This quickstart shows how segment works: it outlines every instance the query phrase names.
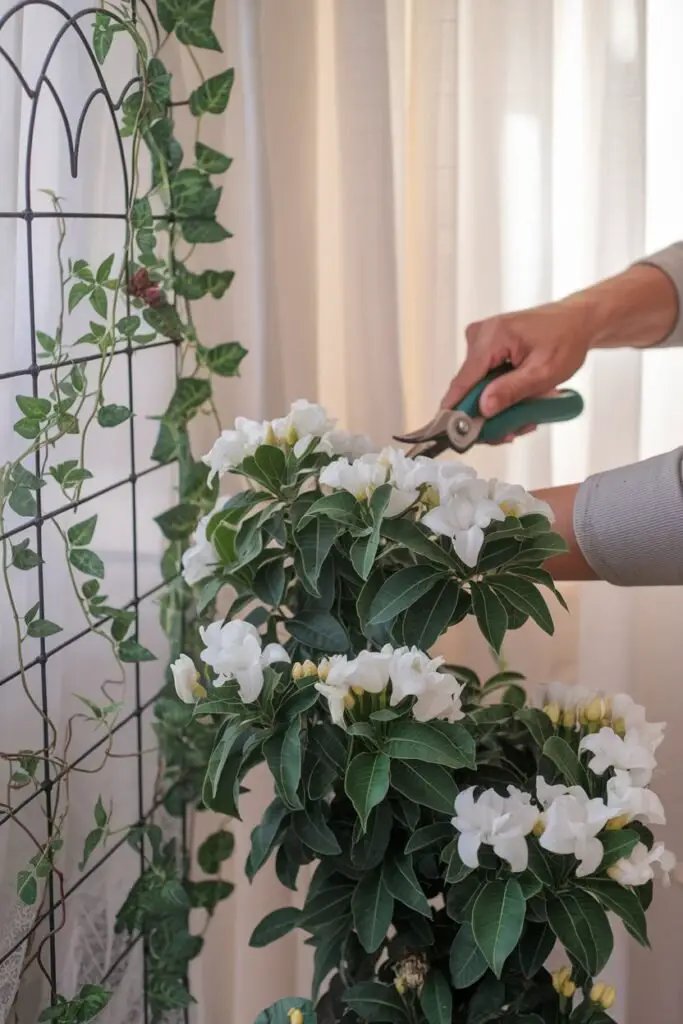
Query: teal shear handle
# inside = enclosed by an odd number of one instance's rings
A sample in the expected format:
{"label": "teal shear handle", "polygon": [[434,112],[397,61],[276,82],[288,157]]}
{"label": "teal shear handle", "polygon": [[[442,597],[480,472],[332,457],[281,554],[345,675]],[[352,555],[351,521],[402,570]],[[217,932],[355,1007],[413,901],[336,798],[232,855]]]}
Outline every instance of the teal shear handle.
{"label": "teal shear handle", "polygon": [[[477,440],[484,443],[492,443],[519,432],[526,427],[568,421],[578,417],[583,411],[584,403],[580,393],[570,389],[564,389],[553,395],[524,400],[483,421]],[[470,391],[458,405],[455,410],[473,418],[480,418],[479,401],[483,392],[493,380],[513,369],[509,364],[492,371]]]}

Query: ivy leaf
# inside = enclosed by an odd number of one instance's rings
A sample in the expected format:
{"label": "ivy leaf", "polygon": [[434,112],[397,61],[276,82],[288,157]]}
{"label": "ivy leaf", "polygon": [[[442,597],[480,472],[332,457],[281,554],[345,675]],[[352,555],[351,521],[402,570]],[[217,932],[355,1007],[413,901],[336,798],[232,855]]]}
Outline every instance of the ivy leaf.
{"label": "ivy leaf", "polygon": [[155,57],[150,60],[147,66],[147,84],[150,96],[159,107],[165,107],[171,102],[171,76],[163,63],[160,59]]}
{"label": "ivy leaf", "polygon": [[36,618],[28,624],[27,632],[30,637],[37,638],[42,638],[53,635],[63,630],[62,627],[49,620]]}
{"label": "ivy leaf", "polygon": [[93,288],[92,284],[80,281],[73,285],[69,292],[68,303],[69,314],[73,311],[86,296],[90,295]]}
{"label": "ivy leaf", "polygon": [[41,429],[41,425],[39,420],[24,417],[16,421],[13,428],[18,435],[28,440],[34,440],[40,433]]}
{"label": "ivy leaf", "polygon": [[222,114],[227,107],[234,82],[234,69],[230,69],[208,79],[204,83],[191,93],[189,101],[190,111],[195,118],[205,113],[216,114]]}
{"label": "ivy leaf", "polygon": [[37,503],[35,498],[31,491],[26,487],[20,486],[13,489],[9,497],[9,505],[11,509],[19,515],[26,518],[33,518],[37,513]]}
{"label": "ivy leaf", "polygon": [[122,662],[131,663],[156,660],[156,655],[133,639],[127,639],[120,643],[118,647],[118,656]]}
{"label": "ivy leaf", "polygon": [[181,426],[185,425],[188,421],[211,396],[211,384],[209,380],[193,377],[181,377],[177,382],[175,392],[162,418],[170,424]]}
{"label": "ivy leaf", "polygon": [[105,574],[105,568],[101,558],[94,552],[86,548],[74,548],[69,551],[69,562],[77,569],[87,575],[95,577],[99,579],[103,579]]}
{"label": "ivy leaf", "polygon": [[181,220],[181,229],[184,240],[190,244],[204,244],[217,243],[232,237],[232,234],[215,220],[208,218],[191,217]]}
{"label": "ivy leaf", "polygon": [[198,864],[203,871],[208,874],[215,874],[219,872],[221,864],[230,858],[234,849],[234,836],[225,829],[212,834],[205,839],[199,848],[197,855]]}
{"label": "ivy leaf", "polygon": [[238,376],[240,364],[248,351],[238,342],[229,342],[209,348],[202,346],[200,350],[201,359],[211,372],[224,377]]}
{"label": "ivy leaf", "polygon": [[167,510],[154,519],[165,537],[169,540],[182,540],[190,537],[196,528],[200,512],[199,506],[191,503],[182,503]]}
{"label": "ivy leaf", "polygon": [[27,626],[33,621],[38,613],[40,606],[40,602],[36,602],[26,613],[24,617],[24,621]]}
{"label": "ivy leaf", "polygon": [[99,516],[95,515],[87,519],[70,527],[67,532],[67,536],[69,544],[74,547],[84,546],[90,543],[93,537]]}
{"label": "ivy leaf", "polygon": [[29,547],[29,541],[26,539],[16,546],[12,546],[12,565],[20,570],[27,571],[43,564],[43,559]]}
{"label": "ivy leaf", "polygon": [[83,855],[80,865],[78,870],[83,871],[89,859],[103,838],[104,833],[102,828],[98,827],[90,831],[86,837],[84,844]]}
{"label": "ivy leaf", "polygon": [[218,151],[198,141],[195,146],[195,157],[197,167],[203,172],[207,174],[221,174],[228,170],[232,162],[231,158],[226,156]]}
{"label": "ivy leaf", "polygon": [[526,908],[526,903],[519,882],[512,877],[506,881],[498,880],[486,883],[477,898],[472,911],[472,932],[478,947],[497,978],[501,976],[505,961],[517,944],[523,930]]}
{"label": "ivy leaf", "polygon": [[19,395],[14,398],[19,408],[25,417],[40,421],[46,418],[49,414],[52,408],[52,403],[47,399],[36,397]]}
{"label": "ivy leaf", "polygon": [[36,878],[33,872],[28,870],[23,870],[18,872],[17,877],[17,894],[22,903],[31,906],[36,903],[38,891]]}
{"label": "ivy leaf", "polygon": [[302,912],[296,907],[286,907],[273,911],[261,920],[252,933],[248,945],[253,948],[264,948],[293,930],[298,924]]}
{"label": "ivy leaf", "polygon": [[99,65],[103,65],[110,50],[114,35],[114,22],[110,15],[99,11],[95,16],[95,22],[93,32],[93,49]]}
{"label": "ivy leaf", "polygon": [[127,406],[113,404],[109,404],[101,407],[98,411],[97,418],[99,425],[105,428],[115,427],[129,419],[131,415],[131,411]]}
{"label": "ivy leaf", "polygon": [[346,772],[344,788],[358,815],[362,831],[366,830],[368,818],[372,809],[383,801],[389,789],[390,759],[383,753],[361,752],[352,759]]}

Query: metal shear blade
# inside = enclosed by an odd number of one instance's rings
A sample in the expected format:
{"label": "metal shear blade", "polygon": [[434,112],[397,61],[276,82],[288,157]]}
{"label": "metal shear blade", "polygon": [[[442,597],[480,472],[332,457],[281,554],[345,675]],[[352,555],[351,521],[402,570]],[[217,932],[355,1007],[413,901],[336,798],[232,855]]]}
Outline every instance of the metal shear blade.
{"label": "metal shear blade", "polygon": [[435,457],[450,448],[460,453],[466,452],[476,441],[484,425],[483,417],[472,417],[459,410],[442,409],[432,421],[420,430],[401,436],[395,436],[393,440],[412,445],[406,454],[410,457],[421,455],[428,457]]}

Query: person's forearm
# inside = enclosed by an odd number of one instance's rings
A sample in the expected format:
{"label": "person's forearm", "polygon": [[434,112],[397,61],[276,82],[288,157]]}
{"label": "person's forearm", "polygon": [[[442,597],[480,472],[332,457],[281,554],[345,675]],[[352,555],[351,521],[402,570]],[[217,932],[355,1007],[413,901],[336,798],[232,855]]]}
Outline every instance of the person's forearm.
{"label": "person's forearm", "polygon": [[654,266],[639,264],[614,277],[562,300],[581,320],[590,348],[630,347],[643,348],[657,345],[671,333],[678,318],[678,296],[672,280],[666,273]]}
{"label": "person's forearm", "polygon": [[535,496],[549,504],[555,516],[554,530],[565,540],[569,549],[567,553],[551,559],[546,563],[545,567],[557,581],[578,581],[595,580],[597,576],[586,560],[576,539],[573,520],[575,503],[579,485],[569,485],[535,492]]}

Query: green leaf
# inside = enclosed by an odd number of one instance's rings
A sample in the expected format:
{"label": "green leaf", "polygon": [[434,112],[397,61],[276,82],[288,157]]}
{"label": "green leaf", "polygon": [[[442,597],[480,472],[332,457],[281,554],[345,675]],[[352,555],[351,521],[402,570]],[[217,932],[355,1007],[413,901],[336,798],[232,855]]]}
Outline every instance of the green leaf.
{"label": "green leaf", "polygon": [[339,621],[328,612],[316,611],[303,611],[294,618],[287,620],[286,627],[291,636],[310,649],[325,653],[345,653],[349,647],[349,640],[345,630]]}
{"label": "green leaf", "polygon": [[[274,445],[265,444],[259,446],[254,454],[253,459],[258,471],[258,478],[271,490],[277,492],[283,483],[286,475],[286,462],[284,453],[281,448]],[[247,461],[245,459],[245,470]]]}
{"label": "green leaf", "polygon": [[388,985],[373,981],[358,983],[345,990],[342,998],[344,1003],[362,1020],[370,1024],[407,1024],[409,1019],[404,1002],[393,985]]}
{"label": "green leaf", "polygon": [[24,617],[24,621],[27,626],[33,621],[38,613],[40,606],[40,602],[36,602],[26,613]]}
{"label": "green leaf", "polygon": [[213,219],[198,218],[187,218],[181,221],[181,227],[183,239],[190,244],[205,244],[216,243],[232,237],[231,233]]}
{"label": "green leaf", "polygon": [[472,928],[474,939],[496,977],[500,978],[505,961],[517,944],[522,933],[526,909],[526,905],[520,885],[516,879],[510,878],[506,881],[500,880],[488,882],[478,896],[472,911]]}
{"label": "green leaf", "polygon": [[10,508],[19,515],[26,518],[33,518],[37,513],[37,505],[36,500],[32,492],[26,487],[21,486],[13,489],[9,497],[8,501]]}
{"label": "green leaf", "polygon": [[554,633],[554,624],[545,601],[534,584],[527,580],[511,574],[497,574],[489,577],[488,581],[491,587],[503,598],[519,611],[529,616],[546,632],[551,635]]}
{"label": "green leaf", "polygon": [[68,529],[67,536],[69,544],[73,547],[84,546],[90,543],[93,537],[99,516],[95,515],[74,525]]}
{"label": "green leaf", "polygon": [[20,436],[28,440],[32,440],[39,436],[41,429],[41,425],[39,420],[26,418],[25,417],[18,420],[14,425],[14,431]]}
{"label": "green leaf", "polygon": [[182,503],[165,511],[154,519],[164,536],[169,540],[183,540],[189,537],[196,529],[200,513],[200,509],[198,505],[190,503]]}
{"label": "green leaf", "polygon": [[446,900],[447,915],[460,924],[471,923],[473,907],[485,883],[477,874],[473,873],[448,888]]}
{"label": "green leaf", "polygon": [[462,590],[459,584],[449,579],[444,579],[408,609],[403,622],[403,638],[407,644],[416,646],[423,651],[429,651],[447,629],[457,606]]}
{"label": "green leaf", "polygon": [[217,739],[210,756],[206,772],[206,781],[210,784],[212,796],[216,797],[224,768],[227,760],[241,736],[243,729],[242,723],[238,721],[226,723],[219,733]]}
{"label": "green leaf", "polygon": [[468,988],[480,980],[487,970],[487,961],[475,941],[471,925],[465,924],[459,929],[451,946],[449,962],[451,978],[453,985],[456,990]]}
{"label": "green leaf", "polygon": [[317,724],[310,732],[310,741],[315,752],[334,768],[338,776],[343,776],[346,766],[347,753],[346,738],[344,731],[330,722]]}
{"label": "green leaf", "polygon": [[230,377],[239,376],[239,370],[241,362],[247,354],[247,350],[238,342],[228,342],[209,348],[201,347],[201,357],[203,362],[211,372],[224,377]]}
{"label": "green leaf", "polygon": [[529,862],[529,869],[542,885],[548,888],[554,888],[554,877],[548,854],[540,846],[536,838],[528,838]]}
{"label": "green leaf", "polygon": [[12,547],[12,565],[16,568],[25,571],[30,570],[44,563],[44,560],[39,555],[30,548],[28,539],[24,539],[20,544]]}
{"label": "green leaf", "polygon": [[516,718],[524,725],[531,735],[538,748],[542,751],[547,740],[555,735],[555,730],[547,715],[542,710],[531,708],[522,708],[517,713]]}
{"label": "green leaf", "polygon": [[367,953],[374,953],[382,944],[392,920],[395,901],[383,882],[382,870],[378,868],[366,874],[357,885],[352,897],[351,905],[355,930],[362,945]]}
{"label": "green leaf", "polygon": [[62,627],[49,620],[36,618],[27,626],[27,632],[29,637],[38,638],[50,636],[62,631]]}
{"label": "green leaf", "polygon": [[545,923],[538,923],[527,920],[519,947],[520,964],[525,978],[533,979],[545,964],[549,958],[555,946],[555,937],[551,928]]}
{"label": "green leaf", "polygon": [[[312,886],[309,890],[299,923],[299,927],[313,934],[328,925],[330,921],[348,919],[351,913],[351,900],[355,887],[353,883],[345,879],[341,882],[336,874],[329,882],[324,876],[324,883],[319,890],[317,886]],[[318,879],[318,871],[314,878],[316,884]]]}
{"label": "green leaf", "polygon": [[384,752],[390,757],[398,760],[437,764],[453,768],[474,767],[474,741],[465,728],[456,724],[433,722],[417,722],[410,719],[403,719],[389,726],[389,732],[383,747]]}
{"label": "green leaf", "polygon": [[94,818],[96,823],[100,828],[104,828],[107,824],[108,818],[106,811],[102,802],[101,796],[98,796],[94,810]]}
{"label": "green leaf", "polygon": [[252,585],[255,595],[265,604],[277,609],[283,598],[286,580],[285,570],[282,560],[266,562],[255,574]]}
{"label": "green leaf", "polygon": [[637,832],[631,828],[613,831],[602,832],[599,837],[603,847],[603,858],[599,870],[604,871],[622,859],[628,858],[637,844],[641,841]]}
{"label": "green leaf", "polygon": [[[277,797],[268,807],[264,813],[261,822],[251,833],[251,848],[245,870],[248,878],[252,879],[260,868],[265,864],[276,843],[281,836],[284,822],[288,815],[287,810]],[[234,789],[237,790],[237,778],[234,782]]]}
{"label": "green leaf", "polygon": [[38,345],[42,348],[44,352],[51,356],[54,353],[57,346],[57,341],[49,335],[44,332],[36,330],[36,338]]}
{"label": "green leaf", "polygon": [[31,906],[36,903],[38,891],[37,886],[37,881],[35,875],[32,871],[23,870],[18,872],[17,877],[17,894],[22,903]]}
{"label": "green leaf", "polygon": [[559,770],[567,786],[580,786],[588,791],[588,784],[585,771],[580,763],[577,755],[566,741],[558,736],[552,736],[544,743],[543,753]]}
{"label": "green leaf", "polygon": [[649,946],[646,917],[640,901],[636,893],[611,879],[593,878],[583,878],[580,883],[582,888],[598,898],[602,905],[609,911],[621,918],[630,934],[643,946]]}
{"label": "green leaf", "polygon": [[[413,833],[407,843],[405,849],[405,854],[411,854],[433,846],[440,847],[453,837],[453,827],[448,823],[440,823],[424,826]],[[451,811],[454,805],[451,805]]]}
{"label": "green leaf", "polygon": [[232,162],[231,158],[226,156],[222,153],[198,141],[195,146],[195,158],[197,167],[206,174],[221,174],[228,170]]}
{"label": "green leaf", "polygon": [[345,783],[345,792],[353,804],[361,823],[361,829],[365,831],[369,815],[372,809],[384,800],[389,788],[389,776],[390,762],[388,757],[381,753],[362,752],[356,755],[351,761],[346,772]]}
{"label": "green leaf", "polygon": [[131,414],[131,410],[127,407],[122,405],[111,404],[103,406],[98,410],[97,416],[98,424],[104,428],[112,428],[124,422],[130,418]]}
{"label": "green leaf", "polygon": [[115,258],[115,254],[112,254],[104,260],[100,265],[96,273],[96,280],[98,284],[105,284],[110,277]]}
{"label": "green leaf", "polygon": [[233,883],[221,880],[204,880],[202,881],[186,881],[185,886],[192,907],[206,910],[212,916],[219,902],[229,897],[234,888]]}
{"label": "green leaf", "polygon": [[40,477],[29,471],[25,467],[19,463],[15,463],[12,472],[12,481],[14,485],[24,487],[36,491],[45,486],[46,481]]}
{"label": "green leaf", "polygon": [[263,918],[253,931],[249,941],[249,946],[253,948],[264,948],[290,932],[297,926],[302,912],[294,907],[285,907],[273,911]]}
{"label": "green leaf", "polygon": [[403,546],[415,554],[426,558],[429,562],[438,564],[453,569],[456,564],[451,554],[443,550],[438,543],[431,539],[428,530],[420,524],[408,519],[400,518],[385,519],[381,528],[382,536]]}
{"label": "green leaf", "polygon": [[473,610],[483,636],[496,653],[499,653],[508,624],[508,616],[504,605],[496,593],[487,584],[471,582],[471,593]]}
{"label": "green leaf", "polygon": [[388,801],[384,801],[376,806],[370,813],[368,820],[366,832],[361,834],[358,821],[354,827],[353,836],[353,844],[351,848],[351,860],[354,867],[362,871],[368,871],[381,864],[385,856],[390,839],[394,818],[392,808]]}
{"label": "green leaf", "polygon": [[69,561],[73,567],[87,575],[95,577],[99,579],[103,579],[105,574],[105,568],[101,558],[94,552],[86,548],[71,548],[68,555]]}
{"label": "green leaf", "polygon": [[108,310],[108,300],[104,288],[98,285],[90,294],[90,302],[93,309],[102,319],[106,319]]}
{"label": "green leaf", "polygon": [[52,408],[51,402],[47,399],[20,395],[15,397],[15,400],[22,413],[29,419],[41,421],[46,418],[49,414]]}
{"label": "green leaf", "polygon": [[184,426],[211,396],[211,386],[210,381],[195,377],[181,377],[177,382],[174,394],[164,415],[164,420],[177,426]]}
{"label": "green leaf", "polygon": [[345,491],[339,491],[314,501],[299,521],[299,527],[303,527],[311,518],[322,516],[329,518],[343,526],[351,528],[358,528],[362,522],[360,514],[360,504],[353,495]]}
{"label": "green leaf", "polygon": [[384,884],[390,894],[398,901],[428,919],[432,919],[432,910],[415,873],[412,856],[395,851],[389,855],[383,866],[383,878]]}
{"label": "green leaf", "polygon": [[90,857],[102,840],[104,833],[102,828],[98,827],[90,831],[87,835],[85,840],[82,859],[79,865],[79,870],[83,871]]}
{"label": "green leaf", "polygon": [[118,657],[122,662],[133,663],[156,660],[156,656],[153,653],[133,639],[128,639],[121,642],[118,647]]}
{"label": "green leaf", "polygon": [[70,314],[73,311],[83,299],[91,293],[93,286],[92,284],[85,282],[77,282],[71,287],[68,298],[68,309]]}
{"label": "green leaf", "polygon": [[274,780],[276,791],[287,808],[296,810],[302,807],[297,792],[301,778],[302,762],[302,753],[300,731],[302,727],[298,716],[291,721],[286,731],[272,736],[265,741],[263,751]]}
{"label": "green leaf", "polygon": [[318,582],[322,566],[330,551],[339,531],[338,525],[333,521],[322,518],[317,518],[306,523],[304,527],[296,532],[294,538],[297,549],[295,556],[295,569],[305,589],[315,597],[319,597]]}
{"label": "green leaf", "polygon": [[393,620],[396,616],[416,602],[421,597],[429,592],[441,578],[441,574],[429,566],[419,565],[402,569],[392,575],[382,586],[372,602],[368,624],[375,625]]}
{"label": "green leaf", "polygon": [[446,814],[454,815],[454,803],[458,793],[458,788],[450,773],[441,766],[416,762],[405,763],[400,761],[394,761],[391,765],[391,786],[412,802]]}
{"label": "green leaf", "polygon": [[547,902],[548,922],[556,936],[568,952],[586,972],[591,979],[604,969],[612,953],[613,947],[613,937],[609,922],[603,909],[593,897],[582,891],[563,892]]}
{"label": "green leaf", "polygon": [[220,830],[207,837],[200,846],[197,855],[197,860],[200,867],[206,874],[218,874],[222,863],[231,857],[234,849],[234,836],[226,830]]}
{"label": "green leaf", "polygon": [[420,997],[420,1004],[428,1024],[452,1024],[453,1016],[453,998],[451,988],[449,983],[441,971],[431,966],[426,978]]}
{"label": "green leaf", "polygon": [[307,804],[303,810],[295,812],[292,817],[292,826],[303,843],[316,853],[325,856],[335,856],[341,853],[341,847],[336,837],[327,824],[320,803]]}
{"label": "green leaf", "polygon": [[199,87],[191,93],[189,103],[191,113],[195,118],[205,113],[216,114],[222,114],[227,107],[234,82],[234,69],[230,69],[208,79]]}

